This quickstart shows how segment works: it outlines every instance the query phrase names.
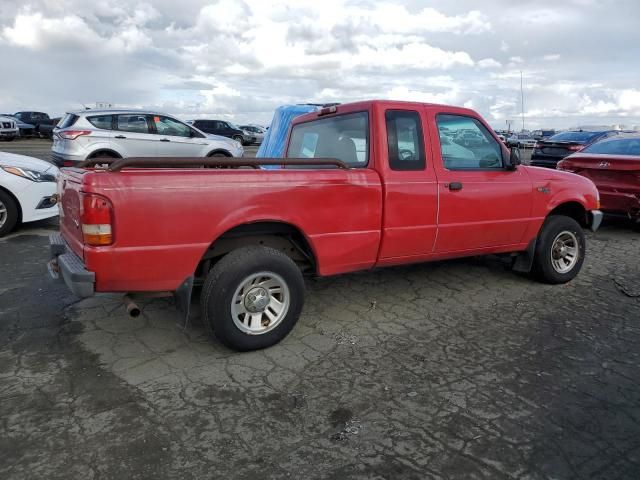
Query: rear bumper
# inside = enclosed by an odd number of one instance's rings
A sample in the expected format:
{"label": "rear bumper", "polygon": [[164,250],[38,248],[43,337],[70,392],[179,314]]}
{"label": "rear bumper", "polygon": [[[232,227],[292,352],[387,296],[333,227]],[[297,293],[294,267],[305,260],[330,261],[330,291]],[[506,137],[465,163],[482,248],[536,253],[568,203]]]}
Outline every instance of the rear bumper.
{"label": "rear bumper", "polygon": [[95,293],[95,273],[87,270],[83,262],[67,245],[60,233],[54,233],[49,235],[49,240],[52,258],[49,263],[48,267],[50,274],[53,278],[62,280],[72,292],[77,296],[83,298],[91,296]]}
{"label": "rear bumper", "polygon": [[601,208],[608,213],[608,212],[624,214],[633,219],[640,219],[640,193],[634,193],[614,191],[607,191],[600,188]]}
{"label": "rear bumper", "polygon": [[52,150],[50,154],[50,158],[52,162],[58,167],[62,167],[65,161],[68,162],[81,162],[85,160],[85,157],[82,155],[75,155],[64,153],[57,152]]}

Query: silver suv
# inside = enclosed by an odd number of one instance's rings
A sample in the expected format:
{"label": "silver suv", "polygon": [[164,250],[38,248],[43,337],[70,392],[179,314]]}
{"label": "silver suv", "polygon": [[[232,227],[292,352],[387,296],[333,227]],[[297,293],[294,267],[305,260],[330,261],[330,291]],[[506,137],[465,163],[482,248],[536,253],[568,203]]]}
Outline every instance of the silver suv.
{"label": "silver suv", "polygon": [[224,137],[205,133],[169,115],[139,110],[84,110],[67,113],[53,130],[52,161],[59,166],[71,166],[86,159],[102,156],[110,156],[115,158],[138,157],[201,157],[214,156],[241,157],[244,153],[242,145],[237,141]]}

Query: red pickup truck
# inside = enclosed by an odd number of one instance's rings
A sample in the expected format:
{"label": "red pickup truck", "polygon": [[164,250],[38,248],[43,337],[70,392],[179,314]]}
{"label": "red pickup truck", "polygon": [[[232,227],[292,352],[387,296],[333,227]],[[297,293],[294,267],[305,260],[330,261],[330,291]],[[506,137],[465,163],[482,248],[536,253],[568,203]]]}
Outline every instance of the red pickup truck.
{"label": "red pickup truck", "polygon": [[[538,279],[551,283],[567,283],[581,270],[585,252],[584,228],[597,229],[601,221],[598,192],[591,180],[569,173],[520,165],[518,149],[508,150],[478,113],[464,108],[429,104],[385,101],[369,101],[329,107],[296,119],[291,126],[285,159],[118,159],[62,170],[58,183],[61,206],[60,234],[51,235],[52,274],[59,273],[73,292],[82,297],[99,292],[173,292],[187,313],[193,286],[202,285],[201,301],[204,323],[209,333],[234,349],[247,350],[268,347],[286,336],[298,319],[304,303],[303,274],[326,276],[385,266],[488,254],[512,255],[514,270],[532,272]],[[267,164],[282,166],[278,169],[260,169]]]}

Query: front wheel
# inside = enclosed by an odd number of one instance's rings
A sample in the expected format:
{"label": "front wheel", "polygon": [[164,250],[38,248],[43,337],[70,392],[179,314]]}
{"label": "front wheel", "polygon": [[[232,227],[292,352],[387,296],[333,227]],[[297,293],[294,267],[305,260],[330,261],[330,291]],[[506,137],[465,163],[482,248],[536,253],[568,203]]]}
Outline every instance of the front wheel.
{"label": "front wheel", "polygon": [[252,246],[238,249],[228,254],[219,261],[209,273],[203,287],[201,299],[201,309],[205,326],[210,336],[214,336],[230,348],[241,351],[255,350],[271,346],[283,339],[295,325],[300,315],[304,302],[304,282],[300,270],[290,258],[277,250],[261,246]]}
{"label": "front wheel", "polygon": [[583,264],[586,246],[584,231],[577,221],[569,217],[559,215],[547,217],[539,234],[537,241],[532,272],[540,280],[546,283],[557,284],[569,282],[579,273]]}
{"label": "front wheel", "polygon": [[18,222],[19,214],[18,206],[12,197],[4,191],[0,190],[0,238],[12,231]]}

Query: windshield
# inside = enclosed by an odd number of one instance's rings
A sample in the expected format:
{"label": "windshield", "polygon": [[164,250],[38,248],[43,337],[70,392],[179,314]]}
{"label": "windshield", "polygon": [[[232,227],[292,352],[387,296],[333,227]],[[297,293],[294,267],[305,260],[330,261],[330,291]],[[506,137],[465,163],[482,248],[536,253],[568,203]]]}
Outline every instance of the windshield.
{"label": "windshield", "polygon": [[242,128],[233,123],[229,121],[227,121],[228,125],[232,128],[238,130],[242,130]]}
{"label": "windshield", "polygon": [[630,156],[640,156],[640,136],[633,138],[619,138],[609,139],[595,143],[592,145],[582,150],[582,153],[604,154]]}
{"label": "windshield", "polygon": [[596,137],[603,133],[601,132],[584,132],[576,131],[574,132],[565,132],[557,134],[549,138],[548,141],[571,142],[587,143]]}
{"label": "windshield", "polygon": [[365,167],[368,162],[368,112],[357,112],[359,113],[348,114],[316,120],[296,125],[292,129],[291,137],[287,154],[287,158],[334,158],[342,161],[352,167]]}

